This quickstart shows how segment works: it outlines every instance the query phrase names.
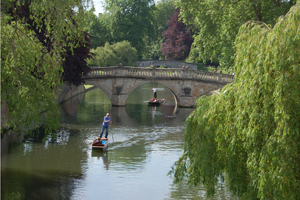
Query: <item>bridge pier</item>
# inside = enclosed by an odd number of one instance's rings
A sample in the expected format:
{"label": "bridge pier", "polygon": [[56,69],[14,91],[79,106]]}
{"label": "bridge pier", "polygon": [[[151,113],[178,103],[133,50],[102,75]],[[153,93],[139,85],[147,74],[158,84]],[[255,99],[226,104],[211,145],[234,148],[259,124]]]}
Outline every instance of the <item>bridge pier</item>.
{"label": "bridge pier", "polygon": [[179,107],[192,107],[194,106],[194,102],[195,102],[194,98],[190,97],[179,97]]}
{"label": "bridge pier", "polygon": [[117,95],[119,94],[113,94],[111,100],[113,106],[125,106],[126,99],[128,98],[128,95],[121,94]]}
{"label": "bridge pier", "polygon": [[[232,82],[234,76],[230,75],[209,72],[197,70],[191,70],[186,68],[180,69],[154,69],[148,68],[126,67],[109,67],[105,68],[102,67],[98,68],[94,68],[84,79],[86,84],[93,85],[103,90],[111,100],[113,106],[124,106],[129,95],[134,89],[141,85],[146,83],[161,84],[165,86],[171,90],[174,96],[176,104],[180,107],[192,107],[194,104],[197,98],[210,91],[223,87],[227,84]],[[64,99],[68,91],[73,88],[67,87],[62,87],[61,93],[58,97],[58,101]]]}

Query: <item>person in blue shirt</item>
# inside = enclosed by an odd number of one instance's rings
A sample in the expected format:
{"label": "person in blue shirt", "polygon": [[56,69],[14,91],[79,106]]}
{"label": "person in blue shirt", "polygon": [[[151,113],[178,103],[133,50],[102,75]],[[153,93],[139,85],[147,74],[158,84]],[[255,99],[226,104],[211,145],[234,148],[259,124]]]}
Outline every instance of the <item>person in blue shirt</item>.
{"label": "person in blue shirt", "polygon": [[104,118],[101,131],[100,136],[101,139],[103,134],[104,129],[106,129],[105,139],[106,137],[107,139],[108,133],[109,124],[113,123],[112,122],[111,118],[110,117],[109,113],[108,112]]}

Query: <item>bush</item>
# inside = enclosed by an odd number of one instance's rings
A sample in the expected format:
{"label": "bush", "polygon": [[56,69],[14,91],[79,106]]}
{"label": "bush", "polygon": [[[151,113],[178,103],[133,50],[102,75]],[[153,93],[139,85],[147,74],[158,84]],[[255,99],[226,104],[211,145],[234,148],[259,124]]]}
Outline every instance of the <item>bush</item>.
{"label": "bush", "polygon": [[101,67],[113,66],[117,66],[120,62],[124,66],[135,66],[135,64],[137,60],[137,50],[133,47],[131,47],[130,43],[127,41],[122,41],[111,45],[107,42],[104,47],[97,47],[96,49],[92,49],[91,51],[94,55],[94,57],[93,58],[88,60],[88,64],[91,65],[95,65]]}
{"label": "bush", "polygon": [[200,60],[199,56],[199,52],[197,50],[194,45],[192,45],[188,56],[185,61],[185,62],[192,63],[198,63],[203,61],[201,60]]}

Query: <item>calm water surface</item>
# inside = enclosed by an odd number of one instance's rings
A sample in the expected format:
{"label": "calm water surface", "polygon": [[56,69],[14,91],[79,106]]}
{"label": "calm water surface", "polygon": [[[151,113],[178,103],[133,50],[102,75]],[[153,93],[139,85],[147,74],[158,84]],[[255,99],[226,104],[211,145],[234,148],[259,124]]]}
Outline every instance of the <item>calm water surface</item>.
{"label": "calm water surface", "polygon": [[[166,98],[166,103],[157,107],[149,107],[146,102],[153,96],[149,88],[153,86],[145,84],[132,92],[126,103],[126,107],[113,107],[105,93],[98,88],[70,99],[61,106],[62,120],[60,129],[56,134],[56,139],[46,138],[45,142],[41,141],[42,136],[27,139],[24,143],[11,146],[7,155],[1,157],[1,199],[99,199],[104,198],[113,200],[123,199],[145,200],[180,199],[205,199],[205,189],[201,185],[197,187],[189,187],[184,183],[177,185],[172,184],[172,177],[166,176],[172,166],[182,153],[184,144],[184,121],[194,109],[176,108],[172,93],[166,88],[160,85],[155,85],[158,89],[158,98]],[[110,141],[108,150],[104,152],[97,150],[91,150],[90,143],[99,135],[103,118],[106,112],[110,112],[113,122],[110,126],[108,137]],[[217,193],[213,199],[233,199],[225,183],[220,183]]]}

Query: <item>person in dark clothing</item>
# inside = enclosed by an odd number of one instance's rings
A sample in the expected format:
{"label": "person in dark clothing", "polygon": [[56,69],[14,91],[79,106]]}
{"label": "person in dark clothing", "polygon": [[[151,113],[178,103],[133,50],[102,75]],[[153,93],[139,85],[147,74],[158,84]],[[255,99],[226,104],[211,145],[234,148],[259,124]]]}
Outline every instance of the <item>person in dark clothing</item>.
{"label": "person in dark clothing", "polygon": [[153,88],[150,90],[152,90],[154,94],[154,98],[157,99],[157,90],[154,85]]}

